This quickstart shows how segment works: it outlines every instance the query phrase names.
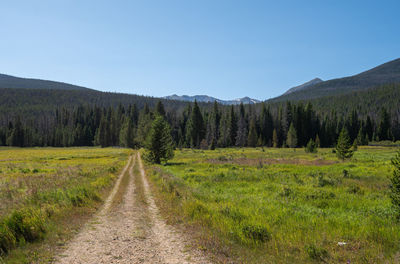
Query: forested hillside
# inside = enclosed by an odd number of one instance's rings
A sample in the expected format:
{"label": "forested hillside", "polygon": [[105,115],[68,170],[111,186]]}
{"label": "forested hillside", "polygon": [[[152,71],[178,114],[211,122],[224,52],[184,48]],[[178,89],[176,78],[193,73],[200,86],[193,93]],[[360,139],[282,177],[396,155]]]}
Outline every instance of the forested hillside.
{"label": "forested hillside", "polygon": [[289,139],[292,146],[305,146],[310,139],[315,140],[318,145],[325,147],[333,146],[336,142],[339,133],[343,126],[348,129],[351,139],[359,144],[366,144],[372,140],[400,140],[400,134],[399,115],[394,115],[391,109],[381,108],[377,117],[359,115],[356,107],[347,115],[339,115],[333,110],[328,114],[320,115],[313,107],[311,103],[288,103],[272,108],[267,104],[225,107],[215,103],[212,109],[206,106],[201,108],[197,103],[189,104],[181,112],[171,107],[167,110],[160,100],[154,108],[145,103],[143,107],[138,107],[143,103],[103,107],[92,105],[69,107],[56,107],[53,113],[46,113],[29,118],[23,115],[11,115],[2,111],[0,134],[0,145],[21,146],[87,146],[95,145],[140,147],[144,145],[152,123],[156,115],[164,116],[172,128],[171,131],[176,147],[209,148],[235,146],[264,146],[285,147]]}
{"label": "forested hillside", "polygon": [[[177,147],[210,148],[236,146],[273,146],[277,147],[296,146],[305,146],[310,139],[315,140],[320,146],[329,147],[335,144],[340,130],[345,126],[349,132],[351,140],[359,144],[366,144],[370,141],[387,140],[400,140],[400,84],[392,84],[364,89],[342,94],[309,99],[279,102],[274,100],[256,104],[229,106],[216,103],[193,103],[135,95],[103,92],[89,89],[24,89],[0,88],[0,145],[17,146],[89,146],[94,145],[139,147],[144,145],[152,122],[157,114],[164,116],[170,125],[174,142]],[[382,76],[382,68],[390,77],[388,66],[383,65],[360,76]],[[310,89],[307,87],[299,92]],[[388,64],[393,66],[394,61]]]}
{"label": "forested hillside", "polygon": [[392,61],[388,62],[369,70],[353,76],[343,78],[339,78],[321,82],[315,84],[302,89],[287,93],[270,100],[272,101],[303,100],[307,100],[324,97],[351,93],[357,91],[361,91],[383,85],[400,83],[400,58]]}
{"label": "forested hillside", "polygon": [[20,89],[18,88],[35,89],[49,89],[72,90],[90,90],[90,89],[80,86],[70,84],[62,82],[58,82],[46,80],[35,79],[27,78],[23,78],[2,74],[0,74],[0,88],[13,88]]}

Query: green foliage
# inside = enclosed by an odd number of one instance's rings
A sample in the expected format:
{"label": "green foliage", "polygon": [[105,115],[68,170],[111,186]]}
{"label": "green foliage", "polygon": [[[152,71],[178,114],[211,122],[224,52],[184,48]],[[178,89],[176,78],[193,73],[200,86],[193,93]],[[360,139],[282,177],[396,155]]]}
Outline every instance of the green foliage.
{"label": "green foliage", "polygon": [[258,138],[256,127],[255,121],[253,118],[250,123],[249,134],[248,133],[247,145],[250,147],[256,147]]}
{"label": "green foliage", "polygon": [[286,142],[287,144],[290,148],[295,148],[297,145],[297,133],[295,128],[294,127],[293,123],[291,123],[288,131],[287,138]]}
{"label": "green foliage", "polygon": [[128,151],[124,149],[78,148],[65,149],[61,148],[7,148],[7,151],[0,151],[0,181],[8,184],[0,184],[0,256],[6,255],[12,250],[31,242],[41,241],[50,232],[55,231],[50,226],[58,225],[72,214],[92,211],[101,199],[98,193],[111,185],[115,176],[125,162]]}
{"label": "green foliage", "polygon": [[340,133],[336,147],[336,153],[338,157],[338,158],[342,159],[342,160],[351,158],[353,155],[352,145],[350,141],[350,137],[349,136],[346,128],[344,127],[343,127]]}
{"label": "green foliage", "polygon": [[[238,263],[298,263],[321,262],[338,263],[349,260],[353,263],[363,262],[366,258],[375,264],[384,261],[391,262],[400,248],[400,224],[395,218],[395,211],[387,194],[389,190],[389,175],[388,166],[395,150],[393,147],[359,147],[354,160],[345,163],[337,162],[336,154],[332,153],[331,149],[320,148],[315,155],[284,148],[256,148],[226,149],[220,148],[213,151],[203,151],[184,149],[176,152],[170,166],[156,166],[150,173],[157,189],[161,191],[161,201],[167,202],[169,198],[173,199],[173,203],[167,206],[169,212],[178,223],[184,222],[202,228],[206,234],[213,234],[222,244],[216,247],[212,237],[206,239],[205,246],[212,245],[214,250],[222,249],[231,256],[239,255]],[[340,240],[347,243],[342,249],[337,244]],[[362,248],[353,248],[362,243]]]}
{"label": "green foliage", "polygon": [[266,242],[270,240],[271,239],[271,235],[266,227],[265,227],[258,225],[254,225],[248,224],[250,225],[244,225],[242,229],[244,236],[257,242]]}
{"label": "green foliage", "polygon": [[309,257],[314,260],[319,261],[325,262],[326,260],[329,256],[328,252],[326,249],[318,247],[312,244],[306,246],[305,249]]}
{"label": "green foliage", "polygon": [[125,147],[133,148],[134,146],[134,130],[132,120],[128,117],[126,117],[124,122],[120,131],[119,139],[120,141],[120,146]]}
{"label": "green foliage", "polygon": [[162,116],[157,116],[153,122],[150,132],[147,139],[146,146],[147,151],[144,156],[146,160],[152,163],[160,164],[162,160],[165,162],[170,159],[174,156],[173,148],[173,143],[172,138],[170,132],[170,128],[168,124]]}
{"label": "green foliage", "polygon": [[191,147],[198,148],[200,147],[200,144],[203,139],[205,135],[204,126],[204,121],[199,107],[196,101],[195,101],[187,127],[187,141]]}
{"label": "green foliage", "polygon": [[397,216],[400,220],[400,150],[392,160],[392,164],[394,167],[393,175],[390,179],[391,183],[390,190],[391,188],[391,193],[390,195],[392,203],[397,213]]}
{"label": "green foliage", "polygon": [[316,141],[315,143],[313,139],[310,139],[305,148],[305,151],[308,153],[317,153],[318,149],[317,151],[317,146]]}

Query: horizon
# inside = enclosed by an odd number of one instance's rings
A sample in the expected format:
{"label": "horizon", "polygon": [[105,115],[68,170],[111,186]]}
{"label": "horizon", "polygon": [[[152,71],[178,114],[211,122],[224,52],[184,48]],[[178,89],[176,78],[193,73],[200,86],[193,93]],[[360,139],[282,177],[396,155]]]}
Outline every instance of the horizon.
{"label": "horizon", "polygon": [[306,6],[299,3],[267,3],[255,0],[250,6],[242,1],[231,1],[192,3],[181,1],[136,3],[121,1],[116,5],[105,2],[95,2],[97,4],[44,1],[40,3],[21,2],[7,2],[4,6],[4,15],[0,19],[3,25],[0,32],[6,41],[0,42],[0,47],[3,51],[0,72],[17,77],[41,79],[68,83],[102,91],[135,94],[156,97],[162,97],[174,94],[183,95],[207,95],[223,100],[230,100],[247,96],[259,100],[266,100],[281,95],[289,89],[316,78],[327,80],[354,75],[398,58],[397,44],[400,39],[397,30],[400,24],[396,19],[396,11],[400,5],[395,1],[387,1],[384,6],[378,3],[361,1],[333,3],[329,4],[312,1]]}

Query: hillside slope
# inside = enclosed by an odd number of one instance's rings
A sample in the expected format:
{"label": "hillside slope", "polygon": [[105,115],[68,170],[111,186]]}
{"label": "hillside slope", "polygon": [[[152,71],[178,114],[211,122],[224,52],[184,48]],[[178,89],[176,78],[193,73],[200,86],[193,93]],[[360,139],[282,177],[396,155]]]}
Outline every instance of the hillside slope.
{"label": "hillside slope", "polygon": [[305,87],[304,89],[297,90],[290,92],[290,90],[281,96],[272,99],[269,101],[304,100],[336,95],[340,95],[363,90],[387,84],[391,84],[400,83],[400,59],[396,59],[376,67],[372,69],[353,76],[342,78],[334,79],[317,83],[313,85]]}
{"label": "hillside slope", "polygon": [[35,79],[27,78],[23,78],[2,74],[0,74],[0,88],[12,88],[16,89],[20,88],[31,89],[44,89],[67,90],[91,90],[91,89],[80,86],[70,84],[62,82],[51,81],[47,80]]}

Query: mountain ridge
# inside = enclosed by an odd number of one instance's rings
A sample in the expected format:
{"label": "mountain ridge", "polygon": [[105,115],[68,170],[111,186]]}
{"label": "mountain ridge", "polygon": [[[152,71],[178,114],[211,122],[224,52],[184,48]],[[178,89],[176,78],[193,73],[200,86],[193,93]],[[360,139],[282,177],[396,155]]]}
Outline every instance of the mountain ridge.
{"label": "mountain ridge", "polygon": [[302,89],[291,91],[291,89],[279,96],[267,101],[274,101],[307,100],[329,96],[336,95],[341,95],[352,92],[359,91],[388,84],[393,84],[400,83],[400,58],[382,64],[370,69],[355,75],[323,81],[312,85],[308,85]]}
{"label": "mountain ridge", "polygon": [[192,96],[186,95],[178,96],[180,95],[173,94],[173,95],[161,97],[164,99],[181,101],[194,102],[195,100],[198,102],[203,102],[207,103],[216,101],[217,102],[221,104],[228,105],[237,105],[241,103],[246,104],[254,104],[259,103],[262,101],[255,99],[253,99],[249,97],[244,97],[231,100],[223,100],[213,97],[206,95],[196,95]]}
{"label": "mountain ridge", "polygon": [[319,78],[315,78],[311,80],[300,85],[293,87],[286,91],[283,95],[285,95],[289,94],[293,92],[299,91],[307,88],[318,83],[323,82],[323,80]]}
{"label": "mountain ridge", "polygon": [[21,88],[28,89],[44,89],[67,90],[94,90],[92,89],[88,88],[63,82],[47,80],[32,78],[28,78],[18,77],[10,75],[0,73],[0,88],[4,88],[21,89]]}

